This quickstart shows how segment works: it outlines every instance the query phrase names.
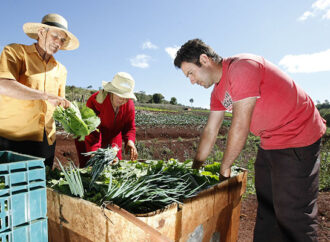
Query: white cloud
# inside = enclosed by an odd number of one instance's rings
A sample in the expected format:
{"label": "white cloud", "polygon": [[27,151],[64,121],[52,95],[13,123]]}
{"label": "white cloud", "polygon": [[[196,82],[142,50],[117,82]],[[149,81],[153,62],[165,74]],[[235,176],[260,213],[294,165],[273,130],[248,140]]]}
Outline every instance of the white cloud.
{"label": "white cloud", "polygon": [[316,10],[324,10],[330,7],[330,0],[318,0],[312,4],[312,8]]}
{"label": "white cloud", "polygon": [[[312,17],[313,17],[319,14],[323,14],[322,17],[324,19],[330,19],[330,12],[329,14],[330,6],[330,0],[318,0],[314,2],[311,7],[312,9],[303,13],[304,14],[297,19],[300,21],[305,21],[307,18]],[[324,14],[322,13],[327,12]]]}
{"label": "white cloud", "polygon": [[300,21],[303,21],[307,19],[309,17],[315,15],[311,12],[309,11],[305,11],[307,12],[303,12],[305,13],[297,19]]}
{"label": "white cloud", "polygon": [[327,11],[322,17],[324,19],[330,19],[330,9],[328,10]]}
{"label": "white cloud", "polygon": [[142,68],[148,68],[149,66],[149,62],[151,59],[151,57],[147,55],[142,54],[135,56],[136,57],[130,59],[130,62],[132,66]]}
{"label": "white cloud", "polygon": [[176,56],[176,54],[180,47],[176,46],[174,47],[166,47],[165,50],[169,55],[173,60]]}
{"label": "white cloud", "polygon": [[149,41],[147,41],[142,44],[142,49],[158,49],[158,46],[155,45]]}
{"label": "white cloud", "polygon": [[308,73],[326,71],[330,71],[330,49],[324,51],[316,53],[309,54],[295,55],[287,55],[282,58],[279,63],[279,65],[283,66],[288,72],[295,73]]}

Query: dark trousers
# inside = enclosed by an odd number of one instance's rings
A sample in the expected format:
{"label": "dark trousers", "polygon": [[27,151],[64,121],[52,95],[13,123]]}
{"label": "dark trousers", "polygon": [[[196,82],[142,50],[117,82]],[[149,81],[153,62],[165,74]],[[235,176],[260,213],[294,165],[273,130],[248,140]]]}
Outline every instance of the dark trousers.
{"label": "dark trousers", "polygon": [[54,159],[56,142],[52,145],[49,145],[47,139],[45,131],[44,133],[43,142],[29,141],[14,141],[6,139],[7,138],[0,137],[0,149],[1,151],[6,150],[17,152],[23,154],[25,154],[42,158],[45,158],[44,164],[52,168]]}
{"label": "dark trousers", "polygon": [[301,242],[308,241],[317,241],[317,206],[318,186],[320,162],[319,160],[320,144],[321,139],[313,144],[305,147],[274,150],[265,150],[259,148],[255,165],[255,184],[257,193],[258,205],[256,223],[254,231],[254,241],[262,242],[269,241],[297,241]]}

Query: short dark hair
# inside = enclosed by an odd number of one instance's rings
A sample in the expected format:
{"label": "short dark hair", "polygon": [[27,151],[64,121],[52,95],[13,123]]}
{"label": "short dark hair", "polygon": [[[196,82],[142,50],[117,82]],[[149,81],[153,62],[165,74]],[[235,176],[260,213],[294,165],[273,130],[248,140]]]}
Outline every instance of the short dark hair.
{"label": "short dark hair", "polygon": [[176,57],[174,60],[174,64],[177,68],[181,68],[182,62],[188,62],[196,64],[197,66],[201,66],[201,64],[199,60],[201,54],[205,54],[209,57],[214,61],[218,63],[222,63],[222,57],[219,56],[211,47],[206,44],[200,39],[196,38],[188,41],[184,44],[181,47],[177,52]]}

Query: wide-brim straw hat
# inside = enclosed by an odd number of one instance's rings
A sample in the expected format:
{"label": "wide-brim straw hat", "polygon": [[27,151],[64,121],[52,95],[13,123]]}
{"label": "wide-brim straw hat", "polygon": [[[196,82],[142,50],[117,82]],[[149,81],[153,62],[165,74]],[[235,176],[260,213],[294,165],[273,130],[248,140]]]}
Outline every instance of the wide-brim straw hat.
{"label": "wide-brim straw hat", "polygon": [[60,30],[66,33],[67,37],[67,39],[60,49],[63,50],[73,50],[79,47],[79,41],[68,29],[68,24],[65,18],[58,14],[48,14],[43,17],[41,23],[25,23],[23,26],[23,30],[30,38],[34,39],[38,39],[38,30],[43,27],[47,28],[51,28],[55,29]]}
{"label": "wide-brim straw hat", "polygon": [[103,88],[106,92],[110,92],[115,94],[120,97],[125,98],[136,100],[137,100],[135,95],[134,94],[134,90],[135,82],[131,75],[125,72],[118,72],[114,77],[112,81],[108,82],[102,81],[102,84]]}

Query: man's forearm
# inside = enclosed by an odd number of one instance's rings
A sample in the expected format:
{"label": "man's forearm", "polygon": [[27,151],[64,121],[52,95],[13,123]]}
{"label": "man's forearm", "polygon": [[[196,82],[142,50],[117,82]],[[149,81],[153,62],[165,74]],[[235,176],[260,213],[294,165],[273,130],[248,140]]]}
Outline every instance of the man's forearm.
{"label": "man's forearm", "polygon": [[205,129],[202,134],[197,150],[194,161],[195,160],[197,162],[201,162],[201,163],[205,161],[212,149],[216,141],[217,133],[212,132],[209,130]]}
{"label": "man's forearm", "polygon": [[228,136],[226,148],[224,154],[223,161],[222,159],[220,174],[221,174],[226,177],[230,176],[230,168],[236,159],[238,157],[244,146],[248,135],[249,134],[249,130],[245,128],[235,127],[231,127],[229,131]]}
{"label": "man's forearm", "polygon": [[25,100],[47,100],[48,96],[47,94],[39,90],[34,89],[26,86],[20,83],[15,80],[10,79],[6,79],[0,78],[0,95],[4,95],[18,99]]}
{"label": "man's forearm", "polygon": [[226,177],[230,176],[230,168],[231,166],[242,150],[244,146],[249,133],[252,115],[256,101],[256,96],[251,98],[247,98],[237,102],[233,104],[233,111],[232,122],[227,139],[227,143],[222,162],[220,172],[220,174]]}
{"label": "man's forearm", "polygon": [[193,164],[193,168],[197,169],[201,167],[203,163],[207,158],[211,151],[216,141],[218,133],[224,118],[224,112],[222,111],[211,111],[206,125],[201,136],[200,143],[199,143],[195,158]]}

